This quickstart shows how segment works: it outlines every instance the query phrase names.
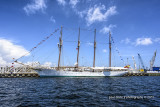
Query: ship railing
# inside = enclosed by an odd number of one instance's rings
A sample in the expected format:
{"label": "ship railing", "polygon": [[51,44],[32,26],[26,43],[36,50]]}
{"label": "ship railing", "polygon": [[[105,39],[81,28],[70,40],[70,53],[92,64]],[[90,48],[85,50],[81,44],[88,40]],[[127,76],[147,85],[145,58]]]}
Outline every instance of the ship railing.
{"label": "ship railing", "polygon": [[0,67],[0,73],[31,73],[35,72],[35,71],[28,67]]}

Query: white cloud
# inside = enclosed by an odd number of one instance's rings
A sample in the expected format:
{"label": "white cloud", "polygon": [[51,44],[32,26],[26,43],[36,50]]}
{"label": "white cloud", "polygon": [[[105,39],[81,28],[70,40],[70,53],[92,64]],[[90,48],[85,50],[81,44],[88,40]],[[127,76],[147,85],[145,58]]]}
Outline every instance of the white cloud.
{"label": "white cloud", "polygon": [[27,62],[23,64],[31,66],[36,67],[40,65],[41,64],[37,61],[32,61],[34,62]]}
{"label": "white cloud", "polygon": [[129,38],[125,38],[127,39],[121,40],[121,44],[122,43],[128,44],[131,43],[131,42]]}
{"label": "white cloud", "polygon": [[150,38],[145,38],[141,37],[143,38],[138,38],[134,41],[132,41],[128,38],[127,38],[123,40],[121,40],[121,43],[133,45],[137,46],[140,45],[149,45],[153,43],[152,40],[154,39]]}
{"label": "white cloud", "polygon": [[51,67],[52,65],[52,63],[50,62],[46,62],[41,66],[46,67]]}
{"label": "white cloud", "polygon": [[87,9],[83,10],[81,10],[81,11],[77,9],[76,5],[81,1],[78,0],[70,0],[70,2],[69,3],[74,12],[81,18],[83,18],[87,13]]}
{"label": "white cloud", "polygon": [[107,28],[106,26],[100,30],[100,32],[106,34],[110,32],[108,31],[110,31],[117,26],[115,25],[110,24]]}
{"label": "white cloud", "polygon": [[108,51],[105,49],[101,50],[105,53]]}
{"label": "white cloud", "polygon": [[0,66],[3,66],[7,64],[7,63],[1,56],[0,58]]}
{"label": "white cloud", "polygon": [[87,10],[80,11],[76,10],[75,9],[76,15],[77,13],[80,17],[81,18],[82,18],[86,15],[87,11]]}
{"label": "white cloud", "polygon": [[[96,22],[98,22],[107,21],[110,16],[117,14],[116,7],[117,6],[112,6],[108,8],[108,11],[105,6],[106,5],[99,4],[101,5],[95,5],[91,7],[87,6],[84,10],[84,8],[80,8],[83,10],[79,10],[77,7],[79,2],[82,2],[79,0],[69,0],[69,3],[66,2],[66,0],[57,0],[58,4],[64,6],[72,6],[70,7],[74,10],[72,11],[77,14],[80,18],[84,18],[85,19],[88,26]],[[68,10],[65,9],[65,12],[68,13]],[[87,2],[91,2],[89,1],[91,0],[87,1]],[[67,3],[68,4],[70,5],[66,5]],[[81,7],[83,7],[82,5]]]}
{"label": "white cloud", "polygon": [[153,43],[151,38],[137,38],[136,41],[136,46],[139,45],[149,45]]}
{"label": "white cloud", "polygon": [[[105,5],[97,6],[96,4],[94,7],[90,8],[89,9],[87,13],[86,22],[87,20],[87,25],[91,25],[93,23],[97,21],[101,22],[102,21],[106,21],[107,20],[109,16],[115,15],[117,13],[116,8],[116,6],[114,6],[110,7],[107,11],[106,8],[105,9]],[[105,11],[106,10],[106,12],[103,13],[102,11]]]}
{"label": "white cloud", "polygon": [[1,39],[0,37],[0,66],[5,66],[10,65],[13,60],[14,57],[15,59],[20,57],[25,54],[29,52],[23,47],[19,45],[15,45],[12,41],[5,39]]}
{"label": "white cloud", "polygon": [[73,9],[77,4],[79,1],[80,0],[70,0],[69,4],[72,6]]}
{"label": "white cloud", "polygon": [[51,20],[54,24],[56,21],[53,17],[54,16],[51,16],[50,18],[50,22]]}
{"label": "white cloud", "polygon": [[66,5],[66,1],[64,0],[57,0],[58,4],[61,5],[65,6]]}
{"label": "white cloud", "polygon": [[[81,8],[85,6],[81,6],[80,5],[81,9],[80,11],[77,7],[79,2],[82,2],[79,0],[69,0],[69,2],[66,2],[66,0],[57,0],[58,4],[64,6],[70,6],[74,13],[78,15],[80,18],[84,18],[85,19],[88,26],[96,22],[98,22],[107,21],[110,16],[117,14],[116,7],[117,6],[112,6],[108,8],[108,11],[105,6],[106,5],[99,4],[101,5],[95,5],[91,7],[89,6],[85,7],[85,10],[84,8]],[[68,10],[65,9],[65,13],[69,13]],[[89,1],[91,0],[87,1],[87,2],[91,2]]]}
{"label": "white cloud", "polygon": [[46,0],[32,0],[32,3],[30,4],[28,4],[23,8],[28,15],[31,14],[33,14],[37,12],[38,11],[44,12],[44,8],[45,10],[47,8],[46,4]]}
{"label": "white cloud", "polygon": [[[73,12],[74,12],[81,18],[83,18],[87,13],[88,9],[82,10],[81,11],[77,9],[76,5],[81,1],[79,0],[70,0],[68,4],[70,4],[66,6],[71,6],[72,10],[73,8]],[[68,3],[64,0],[57,0],[58,4],[64,6]],[[67,12],[66,9],[65,12]]]}
{"label": "white cloud", "polygon": [[87,45],[91,46],[95,45],[93,43],[89,42],[87,42]]}

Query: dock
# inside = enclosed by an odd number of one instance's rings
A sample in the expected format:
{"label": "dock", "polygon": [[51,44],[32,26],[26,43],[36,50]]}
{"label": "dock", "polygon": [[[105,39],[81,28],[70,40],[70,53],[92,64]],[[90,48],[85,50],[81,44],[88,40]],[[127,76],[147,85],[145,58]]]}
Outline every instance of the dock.
{"label": "dock", "polygon": [[25,77],[39,77],[38,73],[28,67],[0,67],[0,78],[10,78]]}
{"label": "dock", "polygon": [[160,76],[160,73],[128,73],[122,76],[125,76],[123,77],[130,76]]}
{"label": "dock", "polygon": [[[26,67],[0,67],[0,78],[10,78],[25,77],[39,77],[38,73],[31,69],[32,68]],[[160,72],[146,72],[148,73],[140,72],[130,72],[124,75],[123,76],[123,77],[132,76],[160,76]]]}

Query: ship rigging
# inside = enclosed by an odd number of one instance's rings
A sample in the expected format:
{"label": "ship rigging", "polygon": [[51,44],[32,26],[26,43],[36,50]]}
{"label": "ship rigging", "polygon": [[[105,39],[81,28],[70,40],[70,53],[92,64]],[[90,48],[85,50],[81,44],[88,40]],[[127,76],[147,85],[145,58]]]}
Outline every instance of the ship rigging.
{"label": "ship rigging", "polygon": [[[79,64],[79,58],[80,50],[79,52],[80,46],[80,27],[79,30],[78,35],[77,56],[77,61],[75,65],[76,66],[71,67],[61,66],[61,58],[63,43],[63,38],[62,40],[63,35],[62,30],[63,32],[63,27],[61,27],[60,34],[60,36],[58,46],[59,53],[58,62],[58,66],[53,68],[49,68],[35,67],[29,67],[37,71],[40,76],[120,76],[127,73],[128,72],[127,70],[129,69],[122,67],[111,67],[111,41],[113,38],[112,39],[110,31],[109,33],[109,67],[96,67],[95,63],[96,61],[96,28],[94,31],[94,50],[93,63],[93,67],[80,67]],[[57,32],[60,29],[56,29],[51,35],[47,37],[39,43],[33,48],[29,51],[29,53],[33,51],[35,49],[40,45],[50,38],[53,34]],[[18,62],[19,59],[25,56],[25,55],[14,61],[20,64],[24,64],[20,62]]]}

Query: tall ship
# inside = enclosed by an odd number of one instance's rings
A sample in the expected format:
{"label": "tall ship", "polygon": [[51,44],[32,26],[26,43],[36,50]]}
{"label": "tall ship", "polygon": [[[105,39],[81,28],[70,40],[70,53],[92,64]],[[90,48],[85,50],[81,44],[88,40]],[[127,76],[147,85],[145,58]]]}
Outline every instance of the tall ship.
{"label": "tall ship", "polygon": [[[32,69],[33,69],[38,73],[40,77],[95,77],[118,76],[122,76],[128,73],[128,68],[124,67],[111,67],[111,34],[109,31],[109,67],[97,67],[95,66],[96,58],[96,28],[94,31],[94,48],[93,67],[89,67],[79,66],[79,62],[80,46],[80,27],[79,30],[77,45],[77,60],[75,66],[62,66],[60,65],[61,59],[61,55],[63,43],[62,36],[62,31],[63,27],[61,27],[60,34],[59,42],[58,47],[59,50],[58,65],[57,67],[40,67],[42,66],[36,67],[32,67]],[[17,63],[17,60],[16,61]]]}

